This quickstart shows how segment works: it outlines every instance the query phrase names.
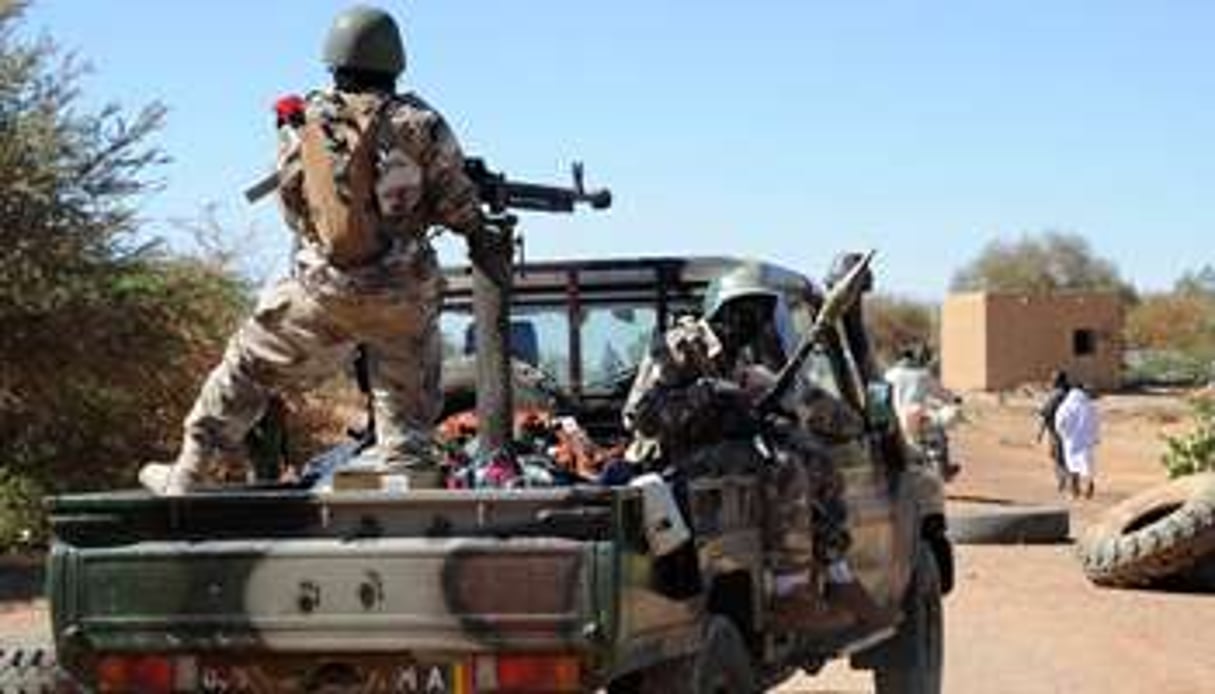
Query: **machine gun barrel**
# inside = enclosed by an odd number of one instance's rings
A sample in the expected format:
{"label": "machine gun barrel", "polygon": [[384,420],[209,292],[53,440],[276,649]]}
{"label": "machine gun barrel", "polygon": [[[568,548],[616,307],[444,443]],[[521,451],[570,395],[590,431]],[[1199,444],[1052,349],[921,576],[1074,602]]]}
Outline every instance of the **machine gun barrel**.
{"label": "machine gun barrel", "polygon": [[508,180],[504,174],[490,170],[482,158],[467,158],[465,164],[465,171],[478,187],[481,200],[494,213],[502,213],[509,209],[513,209],[557,213],[572,213],[578,203],[584,203],[595,209],[605,209],[610,207],[612,199],[610,191],[606,189],[587,191],[584,186],[582,165],[578,162],[573,165],[573,187],[564,187]]}
{"label": "machine gun barrel", "polygon": [[861,296],[866,272],[876,252],[871,249],[830,289],[815,317],[814,322],[801,341],[797,350],[781,370],[774,384],[761,399],[757,406],[760,412],[770,412],[774,410],[791,386],[814,347],[826,333]]}
{"label": "machine gun barrel", "polygon": [[596,209],[605,209],[612,203],[609,190],[586,191],[584,184],[582,164],[574,163],[572,171],[573,185],[569,188],[508,180],[504,174],[490,170],[481,158],[467,158],[464,170],[477,187],[480,200],[489,211],[486,223],[496,231],[481,238],[494,238],[495,243],[482,243],[486,250],[473,253],[473,298],[477,345],[476,350],[478,435],[481,450],[496,451],[510,443],[512,433],[513,399],[508,337],[514,228],[518,220],[508,209],[570,214],[580,202]]}

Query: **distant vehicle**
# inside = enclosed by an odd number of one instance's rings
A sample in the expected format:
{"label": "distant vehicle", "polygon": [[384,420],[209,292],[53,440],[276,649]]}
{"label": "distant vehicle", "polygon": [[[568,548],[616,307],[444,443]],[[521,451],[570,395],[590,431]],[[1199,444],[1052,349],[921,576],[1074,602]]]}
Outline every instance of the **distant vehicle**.
{"label": "distant vehicle", "polygon": [[[707,474],[686,480],[685,515],[695,538],[683,561],[654,558],[646,542],[641,489],[587,484],[553,488],[326,492],[280,487],[205,490],[170,499],[132,492],[63,496],[47,501],[54,535],[48,568],[48,596],[62,681],[88,691],[561,692],[755,692],[841,656],[874,672],[878,692],[939,692],[943,651],[941,597],[953,584],[952,550],[945,532],[941,479],[881,457],[878,446],[864,446],[871,456],[844,469],[854,543],[849,560],[864,586],[885,606],[900,606],[898,621],[870,631],[847,629],[810,635],[772,632],[761,531],[765,489],[754,474]],[[708,281],[738,262],[727,258],[540,262],[517,268],[511,308],[512,350],[535,391],[605,444],[622,440],[621,405],[648,339],[679,313],[697,310]],[[469,406],[471,382],[457,367],[470,351],[471,280],[467,269],[449,270],[443,327],[451,367],[445,387],[452,409]],[[803,373],[862,413],[873,413],[840,335],[831,329],[806,364]],[[775,288],[784,293],[800,330],[810,324],[821,296],[803,275],[770,265]],[[721,470],[733,468],[731,456],[756,455],[755,446],[723,446],[712,453]]]}

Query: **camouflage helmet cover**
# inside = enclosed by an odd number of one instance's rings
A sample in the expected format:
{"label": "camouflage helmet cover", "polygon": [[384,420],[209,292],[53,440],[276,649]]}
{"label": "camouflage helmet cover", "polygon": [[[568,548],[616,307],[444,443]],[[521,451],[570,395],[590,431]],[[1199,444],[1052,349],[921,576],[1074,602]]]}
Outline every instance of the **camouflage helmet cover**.
{"label": "camouflage helmet cover", "polygon": [[338,15],[329,31],[324,45],[323,60],[331,69],[345,68],[395,75],[401,74],[405,67],[405,51],[398,27],[391,15],[380,9],[364,5],[356,5]]}
{"label": "camouflage helmet cover", "polygon": [[702,309],[704,319],[713,320],[724,306],[737,299],[749,297],[779,297],[780,293],[763,264],[755,262],[744,262],[726,271],[712,280],[705,293]]}
{"label": "camouflage helmet cover", "polygon": [[772,298],[770,322],[785,354],[790,354],[797,341],[794,326],[785,292],[802,293],[808,287],[806,280],[799,275],[776,266],[754,261],[746,261],[724,272],[712,281],[706,291],[703,304],[703,316],[705,320],[714,321],[721,318],[724,309],[735,301],[752,298]]}

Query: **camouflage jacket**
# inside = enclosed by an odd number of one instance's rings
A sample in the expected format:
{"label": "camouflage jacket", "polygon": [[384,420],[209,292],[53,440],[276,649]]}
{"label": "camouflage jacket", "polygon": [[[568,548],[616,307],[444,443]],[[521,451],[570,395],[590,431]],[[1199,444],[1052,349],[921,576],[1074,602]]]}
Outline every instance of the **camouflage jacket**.
{"label": "camouflage jacket", "polygon": [[[300,141],[294,125],[280,125],[277,164],[281,209],[285,220],[298,238],[294,261],[295,274],[310,288],[365,291],[390,290],[421,272],[434,275],[437,265],[425,234],[436,225],[464,234],[474,233],[481,225],[481,211],[476,184],[465,174],[462,150],[442,116],[419,97],[410,93],[390,96],[393,101],[387,116],[379,122],[376,196],[381,214],[382,234],[391,244],[389,251],[371,265],[342,271],[328,263],[321,251],[304,196]],[[338,107],[340,100],[379,99],[385,96],[327,90],[310,93],[305,104],[309,114]]]}
{"label": "camouflage jacket", "polygon": [[[775,374],[763,366],[748,363],[726,364],[722,344],[706,321],[683,316],[668,330],[654,339],[641,364],[623,410],[624,424],[635,435],[628,457],[636,461],[653,459],[661,455],[678,456],[696,447],[755,432],[758,426],[754,405],[775,382]],[[837,397],[804,378],[799,378],[774,416],[796,426],[830,444],[848,441],[864,435],[864,420]]]}
{"label": "camouflage jacket", "polygon": [[657,459],[661,454],[677,455],[712,433],[712,425],[702,432],[698,425],[707,423],[706,411],[712,404],[714,386],[724,373],[721,367],[722,345],[706,321],[684,315],[666,332],[655,334],[649,349],[643,358],[622,412],[626,429],[633,433],[635,439],[625,455],[636,462]]}

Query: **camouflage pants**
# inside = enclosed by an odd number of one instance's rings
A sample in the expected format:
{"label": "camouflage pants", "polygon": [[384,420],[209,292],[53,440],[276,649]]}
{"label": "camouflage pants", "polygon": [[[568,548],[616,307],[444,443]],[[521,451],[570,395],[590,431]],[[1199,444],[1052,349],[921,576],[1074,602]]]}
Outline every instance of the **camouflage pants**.
{"label": "camouflage pants", "polygon": [[266,291],[255,310],[228,343],[222,362],[210,373],[184,423],[184,442],[177,463],[189,469],[206,473],[211,466],[244,459],[243,438],[263,412],[272,393],[314,387],[349,364],[356,343],[367,345],[378,454],[387,463],[403,462],[423,448],[441,408],[441,338],[437,323],[441,300],[442,280],[433,264],[419,263],[395,291],[366,292],[310,291],[294,278],[284,279]]}
{"label": "camouflage pants", "polygon": [[824,567],[844,557],[851,543],[843,494],[843,480],[826,451],[807,433],[789,426],[778,428],[771,441],[774,448],[775,464],[766,477],[767,497],[774,504],[766,544],[773,554],[772,567],[779,573],[792,573]]}

